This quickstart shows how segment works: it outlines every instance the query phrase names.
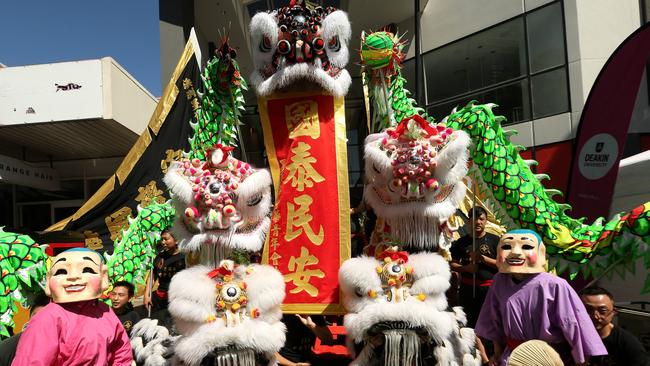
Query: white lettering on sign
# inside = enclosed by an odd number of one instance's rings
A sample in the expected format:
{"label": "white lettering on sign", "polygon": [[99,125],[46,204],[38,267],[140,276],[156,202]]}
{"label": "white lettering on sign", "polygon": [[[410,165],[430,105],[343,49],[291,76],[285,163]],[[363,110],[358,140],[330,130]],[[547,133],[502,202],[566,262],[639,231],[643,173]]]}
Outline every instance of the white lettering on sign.
{"label": "white lettering on sign", "polygon": [[14,184],[27,186],[49,190],[56,190],[60,189],[60,184],[57,172],[53,169],[45,167],[35,167],[23,161],[16,159],[0,155],[0,182],[10,183]]}
{"label": "white lettering on sign", "polygon": [[579,155],[579,171],[584,177],[590,180],[596,180],[604,177],[610,171],[617,159],[618,155],[618,144],[616,140],[612,135],[605,133],[593,135],[583,146]]}

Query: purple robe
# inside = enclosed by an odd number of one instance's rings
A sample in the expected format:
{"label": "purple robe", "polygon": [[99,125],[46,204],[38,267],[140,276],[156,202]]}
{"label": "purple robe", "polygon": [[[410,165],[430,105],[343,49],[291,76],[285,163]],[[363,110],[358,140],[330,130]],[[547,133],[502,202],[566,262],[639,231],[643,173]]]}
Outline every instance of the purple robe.
{"label": "purple robe", "polygon": [[[533,275],[519,283],[515,283],[509,274],[498,273],[495,276],[480,313],[475,331],[480,336],[505,346],[509,342],[525,341],[535,339],[542,340],[552,345],[568,344],[571,348],[571,354],[575,363],[584,363],[591,356],[608,354],[580,298],[564,279],[547,273],[541,273]],[[505,366],[512,350],[505,347],[501,359],[501,364]]]}

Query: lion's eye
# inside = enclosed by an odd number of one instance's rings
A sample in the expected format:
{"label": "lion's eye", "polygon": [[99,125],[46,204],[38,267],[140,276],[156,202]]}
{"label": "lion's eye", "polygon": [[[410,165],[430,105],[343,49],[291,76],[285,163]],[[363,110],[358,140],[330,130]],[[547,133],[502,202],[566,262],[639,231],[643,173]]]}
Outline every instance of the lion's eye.
{"label": "lion's eye", "polygon": [[247,201],[247,206],[251,207],[259,204],[261,201],[263,197],[262,194],[257,194],[257,195],[253,197]]}

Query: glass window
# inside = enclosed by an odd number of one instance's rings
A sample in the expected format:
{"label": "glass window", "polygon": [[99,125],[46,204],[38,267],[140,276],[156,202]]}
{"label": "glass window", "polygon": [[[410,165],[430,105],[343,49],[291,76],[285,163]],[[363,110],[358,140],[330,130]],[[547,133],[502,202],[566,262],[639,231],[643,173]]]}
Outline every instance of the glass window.
{"label": "glass window", "polygon": [[530,118],[530,109],[528,93],[528,82],[526,78],[497,88],[473,94],[440,104],[433,106],[427,111],[439,121],[449,114],[454,107],[461,107],[474,100],[481,104],[486,103],[494,103],[498,105],[494,110],[495,115],[503,115],[507,120],[503,125],[529,120]]}
{"label": "glass window", "polygon": [[428,103],[434,102],[523,76],[527,73],[523,18],[517,18],[423,55],[423,62],[426,72]]}
{"label": "glass window", "polygon": [[49,203],[42,204],[20,205],[21,223],[21,227],[27,229],[34,231],[39,231],[44,230],[52,224],[51,213],[51,207]]}
{"label": "glass window", "polygon": [[565,50],[564,31],[562,15],[561,3],[555,3],[555,4],[544,7],[527,15],[526,20],[527,24],[528,46],[529,54],[530,72],[535,73],[547,69],[559,66],[565,64]]}
{"label": "glass window", "polygon": [[536,75],[531,77],[532,100],[533,108],[533,118],[540,118],[569,111],[568,92],[568,84],[566,78],[566,69],[563,67],[551,71]]}

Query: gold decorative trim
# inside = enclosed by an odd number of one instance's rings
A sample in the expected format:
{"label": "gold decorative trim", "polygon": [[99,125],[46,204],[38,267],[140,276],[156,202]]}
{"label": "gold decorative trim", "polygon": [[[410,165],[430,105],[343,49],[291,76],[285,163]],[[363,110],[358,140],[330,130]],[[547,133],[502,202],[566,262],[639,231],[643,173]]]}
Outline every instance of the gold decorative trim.
{"label": "gold decorative trim", "polygon": [[175,69],[169,82],[165,88],[162,96],[148,124],[148,126],[153,132],[156,137],[160,128],[165,120],[175,101],[179,92],[178,88],[176,85],[177,81],[190,59],[194,56],[194,52],[191,40],[189,40],[186,45],[184,50]]}
{"label": "gold decorative trim", "polygon": [[[285,303],[281,305],[283,313],[294,314],[310,314],[333,315],[339,315],[346,314],[345,309],[341,303],[338,304],[289,304]],[[341,297],[340,300],[342,302]]]}

